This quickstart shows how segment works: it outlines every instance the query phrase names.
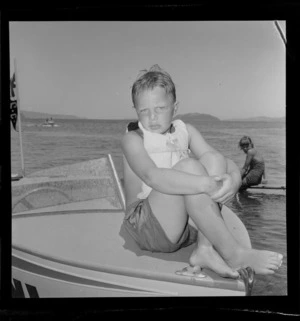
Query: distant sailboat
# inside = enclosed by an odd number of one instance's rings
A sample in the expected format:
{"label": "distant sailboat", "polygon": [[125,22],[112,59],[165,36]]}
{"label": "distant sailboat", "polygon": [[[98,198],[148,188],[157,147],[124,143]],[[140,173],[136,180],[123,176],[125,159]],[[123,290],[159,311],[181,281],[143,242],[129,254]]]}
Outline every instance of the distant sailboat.
{"label": "distant sailboat", "polygon": [[49,120],[47,117],[46,121],[41,125],[44,127],[58,127],[58,125],[53,121],[52,116]]}
{"label": "distant sailboat", "polygon": [[21,179],[22,177],[23,179],[23,175],[21,175],[18,173],[12,173],[11,176],[11,181],[17,181]]}

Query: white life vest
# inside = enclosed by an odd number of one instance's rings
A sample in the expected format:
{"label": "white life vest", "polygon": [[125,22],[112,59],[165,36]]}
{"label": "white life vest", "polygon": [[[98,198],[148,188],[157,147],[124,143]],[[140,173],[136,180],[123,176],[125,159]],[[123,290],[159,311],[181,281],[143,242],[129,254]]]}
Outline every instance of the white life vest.
{"label": "white life vest", "polygon": [[[138,125],[143,133],[143,138],[144,146],[149,155],[158,168],[172,168],[176,163],[182,159],[189,157],[189,146],[188,132],[186,126],[184,122],[180,120],[174,120],[172,123],[175,129],[172,133],[168,132],[169,133],[163,134],[153,133],[143,128],[142,124],[139,121]],[[142,190],[137,196],[137,198],[142,199],[146,199],[152,190],[152,188],[147,185],[143,182],[142,185]]]}

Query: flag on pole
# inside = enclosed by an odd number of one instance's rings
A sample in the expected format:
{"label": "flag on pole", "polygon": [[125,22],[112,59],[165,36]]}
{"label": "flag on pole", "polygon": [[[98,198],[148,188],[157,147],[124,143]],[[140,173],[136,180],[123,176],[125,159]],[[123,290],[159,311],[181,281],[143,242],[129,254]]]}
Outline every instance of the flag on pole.
{"label": "flag on pole", "polygon": [[[18,79],[17,68],[16,59],[14,59],[14,72],[12,77],[10,80],[10,118],[13,126],[15,130],[19,133],[20,147],[21,164],[22,168],[22,177],[25,177],[24,156],[23,155],[22,130],[21,121],[21,106],[20,102],[18,88],[19,90],[17,83],[18,83]],[[16,128],[18,124],[18,131]]]}
{"label": "flag on pole", "polygon": [[18,118],[18,111],[16,91],[16,82],[15,73],[14,73],[10,81],[10,119],[15,130],[17,131],[16,126]]}

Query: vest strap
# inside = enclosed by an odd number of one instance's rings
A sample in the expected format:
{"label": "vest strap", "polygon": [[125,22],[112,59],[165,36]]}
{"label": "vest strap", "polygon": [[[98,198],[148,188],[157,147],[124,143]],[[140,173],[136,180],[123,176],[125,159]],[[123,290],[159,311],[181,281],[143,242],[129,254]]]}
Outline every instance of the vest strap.
{"label": "vest strap", "polygon": [[139,127],[138,125],[138,121],[134,121],[136,122],[130,122],[127,126],[127,130],[130,131],[135,131],[142,139],[143,137],[143,133]]}

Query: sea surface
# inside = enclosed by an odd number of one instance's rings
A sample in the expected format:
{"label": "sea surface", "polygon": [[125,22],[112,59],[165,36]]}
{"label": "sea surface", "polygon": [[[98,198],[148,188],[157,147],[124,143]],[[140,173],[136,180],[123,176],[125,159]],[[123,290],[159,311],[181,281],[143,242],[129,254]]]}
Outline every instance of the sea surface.
{"label": "sea surface", "polygon": [[[57,166],[69,164],[103,157],[109,153],[112,155],[119,176],[123,178],[122,163],[122,155],[120,141],[129,120],[88,120],[84,119],[60,120],[55,120],[58,127],[49,128],[40,126],[44,120],[40,119],[28,120],[22,121],[22,133],[25,174],[29,174],[35,171]],[[270,250],[282,253],[284,257],[282,266],[273,276],[256,276],[252,295],[261,296],[273,296],[287,295],[286,205],[286,199],[285,195],[258,193],[246,193],[239,193],[228,205],[239,217],[245,225],[249,233],[253,248]],[[235,161],[240,168],[244,165],[245,155],[238,147],[238,142],[242,136],[247,135],[251,137],[255,147],[259,150],[265,159],[267,180],[269,185],[286,186],[286,169],[285,122],[245,122],[239,121],[201,122],[191,121],[209,143],[227,157]],[[17,132],[11,129],[11,159],[12,173],[21,173],[20,148],[19,136]]]}

